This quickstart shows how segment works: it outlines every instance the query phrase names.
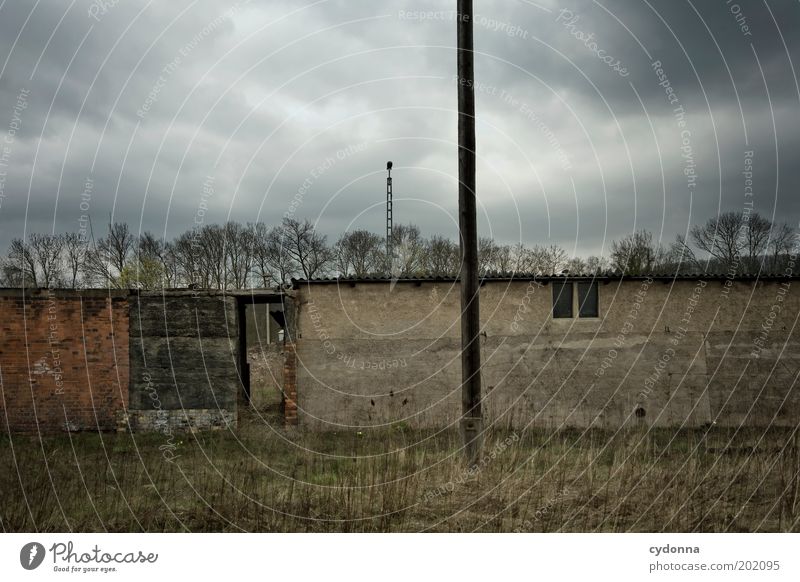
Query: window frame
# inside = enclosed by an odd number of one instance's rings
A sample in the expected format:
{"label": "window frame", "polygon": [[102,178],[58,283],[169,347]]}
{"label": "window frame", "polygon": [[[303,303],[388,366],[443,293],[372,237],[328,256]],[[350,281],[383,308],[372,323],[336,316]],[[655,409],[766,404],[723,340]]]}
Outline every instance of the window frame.
{"label": "window frame", "polygon": [[[589,281],[576,281],[576,299],[578,303],[577,310],[578,318],[583,319],[588,319],[599,318],[599,287],[596,280],[591,280]],[[592,313],[587,315],[583,315],[586,300],[590,295],[588,294],[581,299],[581,286],[589,287],[589,294],[593,289],[594,293],[594,309]]]}
{"label": "window frame", "polygon": [[[573,282],[567,281],[553,281],[551,299],[552,300],[551,315],[552,319],[573,319],[575,315],[574,304],[574,287]],[[568,302],[569,311],[568,315],[557,314],[557,308],[562,307],[565,302],[562,298],[560,294],[567,290],[569,297],[569,304]],[[561,291],[557,297],[556,292],[560,286]]]}

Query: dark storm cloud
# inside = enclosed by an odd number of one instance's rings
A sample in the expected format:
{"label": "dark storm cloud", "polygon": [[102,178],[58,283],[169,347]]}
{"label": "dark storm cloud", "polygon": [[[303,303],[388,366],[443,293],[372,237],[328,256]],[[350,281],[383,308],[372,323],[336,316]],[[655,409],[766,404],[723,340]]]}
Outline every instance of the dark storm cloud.
{"label": "dark storm cloud", "polygon": [[[26,230],[76,230],[85,181],[93,180],[90,214],[98,229],[110,217],[169,237],[192,226],[205,182],[211,175],[215,189],[205,221],[257,220],[275,224],[299,196],[296,217],[312,219],[332,237],[348,227],[382,231],[383,168],[387,158],[395,161],[396,220],[417,223],[428,233],[456,234],[454,2],[369,2],[362,0],[315,2],[118,2],[103,12],[87,0],[68,5],[53,1],[5,3],[0,11],[0,62],[7,61],[0,79],[0,140],[5,137],[21,89],[30,92],[13,145],[0,209],[1,245]],[[772,2],[513,2],[496,0],[476,3],[475,37],[477,82],[481,228],[504,242],[558,243],[581,254],[596,252],[633,228],[648,228],[668,240],[718,211],[743,208],[743,152],[753,149],[757,210],[796,223],[800,215],[796,198],[798,91],[791,65],[800,61],[794,32],[800,24],[800,10],[795,4]],[[673,109],[683,107],[697,184],[688,188],[684,141]],[[651,63],[659,60],[677,102],[672,103]]]}

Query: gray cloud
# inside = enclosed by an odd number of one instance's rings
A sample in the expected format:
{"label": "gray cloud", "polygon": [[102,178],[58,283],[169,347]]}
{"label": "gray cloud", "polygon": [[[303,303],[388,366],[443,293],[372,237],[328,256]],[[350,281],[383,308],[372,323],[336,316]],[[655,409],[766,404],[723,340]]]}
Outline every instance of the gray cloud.
{"label": "gray cloud", "polygon": [[[85,180],[94,180],[90,213],[97,228],[112,217],[170,237],[192,225],[206,176],[214,176],[216,190],[206,221],[257,220],[276,224],[308,179],[297,215],[316,221],[332,237],[350,226],[382,231],[383,170],[386,159],[395,161],[396,221],[419,223],[425,232],[456,235],[456,108],[454,2],[372,2],[358,0],[298,3],[185,1],[162,3],[121,0],[95,21],[87,15],[92,2],[79,0],[71,8],[54,0],[6,3],[0,11],[0,62],[7,61],[0,78],[0,140],[5,138],[20,90],[30,90],[20,130],[14,137],[0,214],[0,245],[26,231],[76,230]],[[797,146],[798,90],[792,66],[800,61],[795,31],[800,23],[800,8],[790,3],[743,1],[735,3],[586,1],[565,2],[481,1],[475,29],[481,229],[506,242],[559,243],[582,254],[594,253],[635,228],[648,228],[668,240],[718,211],[741,208],[744,202],[741,172],[745,150],[755,151],[756,208],[765,215],[796,223],[799,219]],[[688,190],[680,131],[671,105],[650,63],[659,59],[684,111],[698,177],[694,190]],[[623,77],[577,37],[579,31],[627,70]],[[579,18],[568,27],[565,9]]]}

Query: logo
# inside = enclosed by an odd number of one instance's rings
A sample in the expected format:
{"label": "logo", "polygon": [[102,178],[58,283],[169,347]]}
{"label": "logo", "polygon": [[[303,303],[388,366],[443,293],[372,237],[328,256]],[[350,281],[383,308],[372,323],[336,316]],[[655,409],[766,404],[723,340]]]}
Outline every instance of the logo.
{"label": "logo", "polygon": [[20,552],[20,562],[23,568],[27,570],[33,570],[40,566],[45,557],[45,549],[43,545],[37,542],[30,542],[23,546]]}

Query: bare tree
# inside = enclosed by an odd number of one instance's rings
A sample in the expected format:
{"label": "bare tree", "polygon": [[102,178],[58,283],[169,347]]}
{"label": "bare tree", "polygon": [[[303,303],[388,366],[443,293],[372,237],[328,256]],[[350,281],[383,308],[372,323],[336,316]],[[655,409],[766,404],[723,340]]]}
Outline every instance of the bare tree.
{"label": "bare tree", "polygon": [[305,279],[312,279],[323,274],[332,260],[332,254],[326,243],[326,237],[317,233],[311,223],[307,219],[302,223],[294,219],[284,218],[282,225],[282,233],[287,251],[297,264]]}
{"label": "bare tree", "polygon": [[270,228],[265,224],[260,222],[255,224],[253,232],[253,268],[261,286],[265,288],[270,287],[275,283],[281,283],[274,278],[272,267],[268,258],[268,242],[270,234]]}
{"label": "bare tree", "polygon": [[554,274],[562,272],[567,266],[569,256],[564,249],[557,245],[552,245],[545,247],[534,246],[534,255],[538,264],[535,272],[547,274]]}
{"label": "bare tree", "polygon": [[420,274],[424,268],[424,240],[418,227],[412,224],[405,225],[400,224],[393,226],[392,237],[392,256],[387,269],[392,276],[406,277]]}
{"label": "bare tree", "polygon": [[63,239],[62,235],[56,234],[42,234],[34,233],[29,236],[29,247],[35,261],[39,274],[38,280],[46,288],[60,285],[63,275],[61,257],[62,259]]}
{"label": "bare tree", "polygon": [[164,285],[167,288],[177,288],[180,275],[178,256],[175,243],[171,241],[167,241],[164,245],[164,249],[162,258]]}
{"label": "bare tree", "polygon": [[181,234],[176,238],[173,244],[173,250],[179,278],[185,285],[206,288],[208,287],[208,281],[204,278],[200,272],[200,261],[195,248],[198,230],[192,230]]}
{"label": "bare tree", "polygon": [[97,242],[96,248],[89,251],[86,257],[86,271],[92,278],[101,280],[106,285],[117,287],[121,287],[120,275],[128,264],[136,247],[137,241],[136,236],[130,232],[127,223],[114,223],[109,225],[108,234]]}
{"label": "bare tree", "polygon": [[511,245],[504,245],[496,246],[492,255],[492,263],[491,270],[502,274],[506,274],[512,272],[515,266],[514,249]]}
{"label": "bare tree", "polygon": [[673,271],[677,273],[686,271],[696,273],[702,271],[700,263],[696,257],[694,252],[688,244],[684,236],[679,234],[674,242],[671,243],[666,261],[666,266],[668,270]]}
{"label": "bare tree", "polygon": [[631,275],[642,275],[652,273],[659,263],[663,251],[653,243],[652,234],[644,229],[628,235],[620,240],[612,242],[610,256],[612,268],[617,271]]}
{"label": "bare tree", "polygon": [[797,236],[797,231],[785,223],[772,225],[773,227],[768,245],[771,263],[770,269],[775,273],[787,269],[788,257],[795,250],[794,246],[798,243]]}
{"label": "bare tree", "polygon": [[106,237],[99,241],[98,247],[105,256],[112,267],[118,274],[125,268],[137,243],[136,236],[130,232],[128,225],[125,223],[114,223],[109,225],[109,231]]}
{"label": "bare tree", "polygon": [[587,263],[581,257],[575,256],[567,260],[565,269],[567,273],[572,274],[583,274],[587,272]]}
{"label": "bare tree", "polygon": [[267,252],[268,262],[274,274],[273,277],[279,284],[287,284],[293,276],[297,274],[298,266],[291,254],[286,246],[282,227],[276,227],[271,230],[268,239]]}
{"label": "bare tree", "polygon": [[352,274],[356,277],[364,277],[370,274],[379,271],[383,260],[382,251],[383,238],[366,230],[355,230],[342,235],[335,246],[334,252],[338,270],[344,275]]}
{"label": "bare tree", "polygon": [[744,247],[744,240],[743,231],[745,227],[745,220],[741,212],[726,212],[710,219],[703,225],[695,225],[690,231],[691,239],[698,248],[717,260],[720,268],[726,271],[739,269],[739,263]]}
{"label": "bare tree", "polygon": [[425,245],[424,258],[424,270],[428,275],[441,277],[458,274],[460,267],[460,251],[459,246],[449,239],[435,234]]}
{"label": "bare tree", "polygon": [[166,280],[167,264],[167,244],[164,240],[157,237],[149,231],[146,231],[139,236],[136,254],[136,270],[142,272],[143,283],[141,283],[141,288],[161,288],[170,286],[164,280],[156,282],[153,279],[155,273],[160,274]]}
{"label": "bare tree", "polygon": [[195,247],[199,254],[201,272],[208,283],[207,287],[218,289],[225,289],[227,282],[225,247],[225,233],[223,227],[215,224],[203,226],[200,230]]}
{"label": "bare tree", "polygon": [[752,212],[746,220],[744,228],[744,238],[745,248],[747,255],[746,267],[749,272],[753,273],[761,271],[763,267],[763,261],[769,240],[772,227],[772,223],[768,220],[755,212]]}
{"label": "bare tree", "polygon": [[586,260],[586,264],[585,269],[587,274],[599,274],[609,270],[609,262],[607,258],[602,256],[590,255]]}
{"label": "bare tree", "polygon": [[227,222],[224,228],[224,259],[226,264],[228,284],[236,289],[248,288],[253,267],[254,239],[253,225],[244,226],[235,222]]}
{"label": "bare tree", "polygon": [[36,264],[36,260],[29,244],[22,239],[18,238],[14,238],[11,242],[9,249],[5,268],[7,277],[21,287],[38,287],[38,282]]}
{"label": "bare tree", "polygon": [[71,288],[75,289],[79,287],[81,283],[80,279],[85,269],[88,246],[88,242],[76,232],[70,232],[65,234],[63,239],[64,257],[66,264],[68,278],[66,282]]}
{"label": "bare tree", "polygon": [[478,241],[478,249],[479,271],[480,274],[485,274],[493,270],[495,260],[495,256],[498,250],[498,247],[492,239],[488,237],[480,237]]}
{"label": "bare tree", "polygon": [[254,248],[253,252],[254,270],[263,287],[286,284],[297,273],[297,265],[287,249],[283,234],[283,229],[279,227],[268,228],[264,223],[258,223],[254,230]]}
{"label": "bare tree", "polygon": [[518,273],[533,272],[535,271],[535,259],[532,250],[525,246],[522,242],[517,242],[511,249],[511,258],[512,262],[510,272]]}

